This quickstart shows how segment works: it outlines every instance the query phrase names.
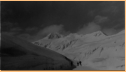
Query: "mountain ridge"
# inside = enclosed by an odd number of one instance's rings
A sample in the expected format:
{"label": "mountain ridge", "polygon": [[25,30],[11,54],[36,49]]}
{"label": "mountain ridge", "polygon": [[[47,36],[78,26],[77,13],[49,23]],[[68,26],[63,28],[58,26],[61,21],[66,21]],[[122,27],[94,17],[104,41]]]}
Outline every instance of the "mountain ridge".
{"label": "mountain ridge", "polygon": [[[52,40],[47,44],[46,48],[48,48],[57,52],[61,54],[62,54],[70,59],[77,61],[81,61],[83,67],[84,66],[89,66],[96,69],[114,70],[116,69],[117,70],[121,70],[122,67],[124,69],[125,64],[124,61],[123,62],[118,60],[117,56],[118,56],[118,52],[120,53],[119,55],[122,57],[124,57],[123,59],[126,58],[124,56],[125,50],[124,51],[125,47],[125,30],[123,30],[118,33],[114,35],[108,36],[104,35],[101,31],[94,32],[90,34],[82,35],[74,34],[70,34],[64,37]],[[118,63],[122,62],[122,66],[121,68],[117,68],[115,67],[119,67],[118,64],[117,65],[115,61],[114,63],[114,61],[109,64],[109,62],[112,60],[114,60],[114,57],[116,61],[117,59],[117,63],[120,62]],[[35,41],[39,43],[41,43],[43,40],[39,41]],[[113,63],[111,66],[110,64],[112,63]],[[114,53],[115,55],[112,54]],[[98,62],[96,61],[99,60]],[[41,46],[40,44],[39,46]],[[94,63],[95,62],[97,63]],[[115,66],[114,64],[115,63]]]}

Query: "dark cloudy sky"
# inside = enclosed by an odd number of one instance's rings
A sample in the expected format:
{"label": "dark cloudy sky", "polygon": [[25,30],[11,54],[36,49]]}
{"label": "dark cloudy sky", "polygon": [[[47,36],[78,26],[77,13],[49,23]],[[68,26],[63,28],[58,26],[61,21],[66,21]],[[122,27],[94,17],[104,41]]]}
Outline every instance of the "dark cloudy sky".
{"label": "dark cloudy sky", "polygon": [[87,30],[90,32],[92,32],[93,28],[95,30],[110,30],[113,28],[118,29],[116,30],[124,28],[125,22],[125,8],[124,4],[125,5],[123,1],[117,2],[119,1],[114,2],[108,1],[110,2],[103,2],[105,1],[100,2],[96,1],[70,1],[72,2],[66,1],[58,1],[60,2],[55,1],[51,1],[45,2],[47,1],[36,2],[38,1],[30,2],[22,2],[18,1],[20,2],[2,2],[1,5],[1,10],[2,18],[1,16],[2,24],[2,31],[5,32],[11,32],[19,34],[28,35],[41,35],[44,31],[46,34],[46,30],[49,34],[50,31],[53,32],[52,30],[64,33],[85,33],[86,29]]}

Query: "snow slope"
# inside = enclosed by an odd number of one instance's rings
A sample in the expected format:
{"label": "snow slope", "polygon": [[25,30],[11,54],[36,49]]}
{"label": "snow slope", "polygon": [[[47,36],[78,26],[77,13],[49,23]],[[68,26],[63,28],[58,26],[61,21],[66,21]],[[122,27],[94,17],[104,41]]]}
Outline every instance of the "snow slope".
{"label": "snow slope", "polygon": [[123,30],[117,34],[109,36],[104,35],[101,31],[99,31],[89,34],[85,35],[71,34],[67,36],[56,39],[43,39],[33,42],[33,43],[38,45],[42,47],[46,47],[47,48],[55,51],[59,53],[64,55],[70,59],[78,61],[81,61],[81,66],[86,66],[90,67],[94,69],[103,70],[125,70],[125,30]]}
{"label": "snow slope", "polygon": [[60,69],[58,70],[62,69],[65,70],[63,69],[68,69],[72,67],[71,62],[62,55],[46,48],[37,46],[31,43],[26,41],[19,38],[17,38],[13,36],[9,36],[5,34],[2,34],[2,43],[1,50],[2,48],[2,53],[0,53],[2,56],[2,69],[9,70],[16,70],[14,69],[21,70],[19,69],[23,70],[40,69],[40,70],[47,69],[45,70],[51,69],[55,70]]}

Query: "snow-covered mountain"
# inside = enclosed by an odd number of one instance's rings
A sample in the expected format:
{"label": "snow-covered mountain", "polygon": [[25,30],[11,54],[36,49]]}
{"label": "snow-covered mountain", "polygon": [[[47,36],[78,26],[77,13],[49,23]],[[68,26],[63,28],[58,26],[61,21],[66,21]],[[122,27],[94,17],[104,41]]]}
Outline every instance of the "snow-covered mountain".
{"label": "snow-covered mountain", "polygon": [[81,66],[86,66],[90,67],[94,69],[103,70],[125,70],[125,30],[122,30],[122,31],[114,35],[108,36],[104,35],[101,31],[99,31],[89,34],[84,35],[72,34],[67,35],[67,36],[54,39],[48,39],[46,38],[33,42],[35,44],[42,47],[45,47],[52,50],[64,55],[70,59],[74,60],[79,61],[81,62]]}

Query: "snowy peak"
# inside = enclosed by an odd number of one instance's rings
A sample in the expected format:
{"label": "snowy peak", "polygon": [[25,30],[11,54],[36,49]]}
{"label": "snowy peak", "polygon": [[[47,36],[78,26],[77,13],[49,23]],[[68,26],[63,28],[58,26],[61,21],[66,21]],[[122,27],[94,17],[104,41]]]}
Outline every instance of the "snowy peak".
{"label": "snowy peak", "polygon": [[101,31],[96,31],[98,32],[94,32],[89,34],[83,35],[82,33],[81,35],[79,34],[73,33],[75,34],[70,34],[64,37],[61,37],[57,34],[49,34],[46,38],[33,42],[33,44],[43,47],[49,48],[50,49],[55,51],[59,50],[57,51],[62,51],[67,50],[67,48],[77,47],[77,48],[82,45],[82,46],[88,44],[94,43],[94,45],[96,41],[97,42],[103,41],[103,42],[109,39],[109,40],[114,38],[112,37],[115,36],[120,35],[120,33],[122,33],[121,34],[125,32],[123,31],[121,32],[117,34],[117,35],[108,36],[104,35]]}
{"label": "snowy peak", "polygon": [[47,35],[48,36],[44,38],[48,39],[55,39],[63,37],[61,34],[57,33],[51,33]]}
{"label": "snowy peak", "polygon": [[73,33],[72,35],[72,33],[64,37],[61,35],[57,33],[52,33],[48,35],[48,36],[43,39],[33,42],[33,44],[38,45],[42,47],[51,48],[49,49],[56,50],[63,50],[67,48],[72,45],[76,46],[80,46],[78,45],[83,44],[96,41],[103,39],[106,37],[101,31],[99,31],[89,34],[83,35],[82,33],[81,35],[79,34]]}
{"label": "snowy peak", "polygon": [[107,37],[104,33],[103,35],[103,32],[99,31],[94,32],[89,34],[87,34],[82,37],[85,41],[86,42],[90,42],[97,41],[103,39]]}
{"label": "snowy peak", "polygon": [[104,34],[102,33],[104,32],[98,31],[84,35],[82,34],[75,34],[77,33],[71,34],[70,33],[67,37],[66,35],[66,38],[71,39],[76,39],[83,40],[85,42],[91,42],[100,40],[106,38],[106,35]]}
{"label": "snowy peak", "polygon": [[[97,37],[102,36],[106,36],[102,33],[104,32],[98,31],[91,33],[93,36]],[[89,35],[90,35],[90,34],[89,33]]]}
{"label": "snowy peak", "polygon": [[125,34],[125,29],[123,30],[116,34]]}

